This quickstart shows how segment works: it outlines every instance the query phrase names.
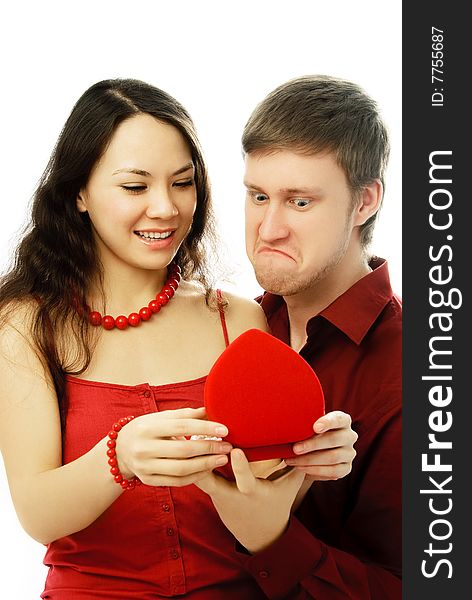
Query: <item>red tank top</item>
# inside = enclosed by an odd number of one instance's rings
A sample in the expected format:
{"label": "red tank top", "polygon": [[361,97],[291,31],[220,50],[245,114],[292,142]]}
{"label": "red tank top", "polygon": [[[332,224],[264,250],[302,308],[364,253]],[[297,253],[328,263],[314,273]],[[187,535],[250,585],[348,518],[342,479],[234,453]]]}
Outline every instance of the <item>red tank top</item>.
{"label": "red tank top", "polygon": [[[54,600],[97,600],[103,598],[119,600],[133,599],[152,600],[181,595],[193,600],[254,600],[266,597],[244,568],[241,557],[235,550],[235,540],[221,522],[209,497],[194,485],[182,487],[154,487],[143,485],[130,492],[124,493],[91,525],[79,532],[59,539],[49,544],[44,561],[49,570],[42,598]],[[63,437],[63,464],[71,462],[90,450],[105,434],[112,423],[125,414],[141,415],[154,412],[185,407],[196,408],[203,405],[204,377],[189,381],[156,386],[145,383],[134,386],[95,382],[67,376],[68,409]],[[221,297],[218,293],[221,321],[227,345],[228,341]]]}

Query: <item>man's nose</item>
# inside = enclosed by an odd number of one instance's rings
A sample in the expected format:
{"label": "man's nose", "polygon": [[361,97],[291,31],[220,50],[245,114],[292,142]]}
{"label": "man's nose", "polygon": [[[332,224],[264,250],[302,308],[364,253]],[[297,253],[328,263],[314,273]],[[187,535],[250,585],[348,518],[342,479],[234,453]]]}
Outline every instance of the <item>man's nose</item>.
{"label": "man's nose", "polygon": [[146,211],[146,215],[151,218],[169,219],[178,214],[178,210],[173,201],[172,196],[168,189],[163,187],[151,191],[148,196],[148,205]]}
{"label": "man's nose", "polygon": [[269,242],[274,242],[278,240],[286,238],[288,235],[288,227],[284,219],[284,214],[283,207],[279,206],[276,204],[268,204],[265,209],[259,228],[259,236],[262,241]]}

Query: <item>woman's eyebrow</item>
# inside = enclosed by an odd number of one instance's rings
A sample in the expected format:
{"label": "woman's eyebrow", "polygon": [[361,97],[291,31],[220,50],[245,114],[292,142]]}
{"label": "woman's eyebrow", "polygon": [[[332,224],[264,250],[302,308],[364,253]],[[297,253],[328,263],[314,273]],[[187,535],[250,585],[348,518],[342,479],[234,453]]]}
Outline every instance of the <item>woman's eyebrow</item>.
{"label": "woman's eyebrow", "polygon": [[[134,174],[147,177],[153,176],[147,171],[140,169],[131,167],[129,168],[124,168],[116,170],[111,174],[115,175],[121,173],[127,173]],[[194,165],[192,161],[190,161],[180,168],[173,173],[172,176],[178,175],[187,171],[194,168]]]}
{"label": "woman's eyebrow", "polygon": [[194,169],[194,163],[191,161],[176,171],[172,174],[174,176],[185,172],[189,170],[190,169]]}
{"label": "woman's eyebrow", "polygon": [[135,168],[125,168],[121,169],[118,169],[111,174],[115,175],[121,173],[128,173],[135,174],[143,176],[150,177],[151,175],[150,173],[144,170],[139,169]]}

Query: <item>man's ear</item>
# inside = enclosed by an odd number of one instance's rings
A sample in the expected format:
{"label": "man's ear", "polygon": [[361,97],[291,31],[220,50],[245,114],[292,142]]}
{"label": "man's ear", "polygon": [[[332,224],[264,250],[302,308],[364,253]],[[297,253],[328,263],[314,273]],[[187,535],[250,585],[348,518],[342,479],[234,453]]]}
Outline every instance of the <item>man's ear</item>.
{"label": "man's ear", "polygon": [[375,181],[365,186],[360,193],[355,211],[354,222],[354,226],[361,226],[372,216],[379,210],[383,195],[383,187],[380,180],[375,180]]}
{"label": "man's ear", "polygon": [[84,195],[84,190],[80,190],[79,194],[77,196],[76,203],[78,211],[82,213],[87,212],[87,208],[86,203],[84,199],[85,193]]}

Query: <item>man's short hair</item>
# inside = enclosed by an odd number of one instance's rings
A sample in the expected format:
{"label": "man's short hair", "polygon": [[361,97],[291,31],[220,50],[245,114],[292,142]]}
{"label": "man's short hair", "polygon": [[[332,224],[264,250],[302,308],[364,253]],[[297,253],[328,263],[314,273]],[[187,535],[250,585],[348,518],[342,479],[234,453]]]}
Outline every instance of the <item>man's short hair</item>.
{"label": "man's short hair", "polygon": [[[389,154],[389,145],[387,129],[382,120],[376,103],[357,84],[328,76],[303,76],[289,81],[276,88],[255,108],[244,129],[242,143],[244,153],[263,153],[281,150],[291,150],[305,154],[333,153],[339,166],[343,169],[352,192],[354,202],[363,188],[377,179],[384,185],[384,176]],[[371,241],[376,215],[372,215],[361,228],[361,243],[365,248]]]}

